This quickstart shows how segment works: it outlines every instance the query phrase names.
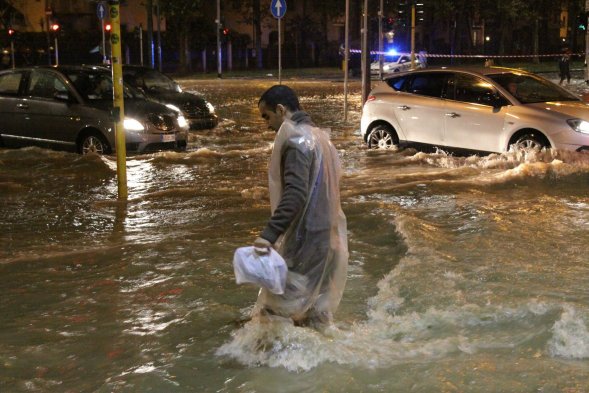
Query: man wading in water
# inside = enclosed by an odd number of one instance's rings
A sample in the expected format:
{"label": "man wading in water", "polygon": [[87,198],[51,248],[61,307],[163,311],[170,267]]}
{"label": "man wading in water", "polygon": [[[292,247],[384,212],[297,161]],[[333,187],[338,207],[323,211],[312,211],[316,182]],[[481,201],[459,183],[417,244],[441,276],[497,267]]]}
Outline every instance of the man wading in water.
{"label": "man wading in water", "polygon": [[272,215],[263,231],[255,241],[254,246],[259,254],[267,253],[273,246],[285,260],[289,268],[284,295],[276,295],[263,288],[259,294],[254,314],[268,317],[272,315],[291,318],[297,326],[324,327],[330,323],[341,299],[347,277],[348,255],[346,219],[340,205],[339,183],[341,167],[337,152],[329,138],[328,131],[315,126],[309,115],[301,110],[298,98],[293,90],[283,85],[274,85],[261,96],[258,105],[259,111],[270,128],[277,131],[269,166],[269,190]]}

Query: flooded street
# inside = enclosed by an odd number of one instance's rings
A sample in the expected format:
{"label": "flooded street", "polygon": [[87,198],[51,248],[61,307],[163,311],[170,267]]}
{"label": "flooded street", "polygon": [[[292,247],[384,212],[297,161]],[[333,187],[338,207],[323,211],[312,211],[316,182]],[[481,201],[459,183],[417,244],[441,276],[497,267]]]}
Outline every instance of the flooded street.
{"label": "flooded street", "polygon": [[34,148],[0,151],[0,392],[588,392],[589,384],[589,153],[557,152],[464,157],[406,149],[397,151],[368,151],[359,137],[360,83],[351,83],[349,123],[344,123],[342,81],[282,81],[298,91],[302,104],[318,125],[329,127],[343,163],[342,206],[348,220],[350,260],[347,285],[333,328],[324,333],[280,323],[260,325],[247,319],[257,295],[256,288],[235,285],[231,261],[235,248],[251,244],[269,217],[267,169],[274,133],[266,128],[256,109],[257,99],[275,80],[181,80],[183,87],[203,92],[216,107],[223,122],[214,130],[191,132],[188,150],[128,157],[129,203],[117,203],[116,157],[84,156]]}

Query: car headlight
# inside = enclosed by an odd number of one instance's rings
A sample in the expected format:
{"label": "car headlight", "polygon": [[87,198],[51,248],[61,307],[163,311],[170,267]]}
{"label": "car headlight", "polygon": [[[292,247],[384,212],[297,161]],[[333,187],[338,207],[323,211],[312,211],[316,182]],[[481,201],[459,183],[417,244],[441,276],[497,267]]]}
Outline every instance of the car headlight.
{"label": "car headlight", "polygon": [[165,105],[165,106],[179,113],[181,113],[181,109],[176,106],[172,104],[168,104],[170,103],[166,104]]}
{"label": "car headlight", "polygon": [[581,119],[568,119],[567,122],[571,128],[577,132],[583,133],[585,134],[589,134],[589,122],[586,121]]}
{"label": "car headlight", "polygon": [[210,113],[213,114],[215,112],[215,108],[214,107],[211,103],[207,102],[206,101],[206,105]]}
{"label": "car headlight", "polygon": [[125,118],[124,121],[124,128],[125,130],[134,131],[143,131],[145,128],[142,123],[135,119],[131,118]]}
{"label": "car headlight", "polygon": [[388,71],[391,67],[388,65],[383,65],[383,70]]}
{"label": "car headlight", "polygon": [[177,119],[179,127],[182,128],[187,128],[189,127],[188,123],[186,119],[183,115],[179,114]]}

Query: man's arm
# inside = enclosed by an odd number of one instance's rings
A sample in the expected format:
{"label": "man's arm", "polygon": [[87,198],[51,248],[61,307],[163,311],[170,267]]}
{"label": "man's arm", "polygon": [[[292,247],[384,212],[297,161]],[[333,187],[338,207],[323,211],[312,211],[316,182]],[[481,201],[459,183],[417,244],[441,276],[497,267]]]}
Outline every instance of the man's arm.
{"label": "man's arm", "polygon": [[304,207],[307,199],[309,177],[311,166],[311,162],[309,158],[299,150],[295,148],[287,148],[284,153],[282,158],[283,164],[283,174],[284,188],[281,200],[278,205],[268,223],[260,236],[265,239],[274,244],[280,235],[284,233]]}

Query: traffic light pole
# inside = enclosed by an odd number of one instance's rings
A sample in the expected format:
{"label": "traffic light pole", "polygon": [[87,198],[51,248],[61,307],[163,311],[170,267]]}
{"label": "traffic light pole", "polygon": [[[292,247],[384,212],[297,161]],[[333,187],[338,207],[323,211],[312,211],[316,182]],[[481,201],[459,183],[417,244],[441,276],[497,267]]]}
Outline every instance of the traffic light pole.
{"label": "traffic light pole", "polygon": [[126,142],[124,126],[124,106],[123,83],[122,65],[121,48],[120,13],[119,0],[110,0],[109,5],[110,19],[112,27],[110,36],[113,91],[113,113],[115,124],[115,141],[117,160],[117,169],[118,199],[126,201],[128,196],[126,166]]}

